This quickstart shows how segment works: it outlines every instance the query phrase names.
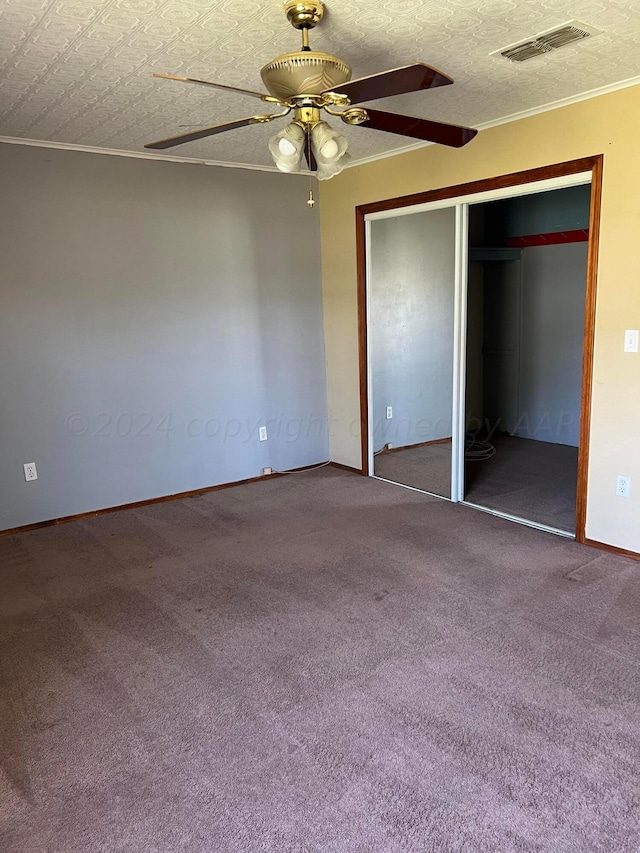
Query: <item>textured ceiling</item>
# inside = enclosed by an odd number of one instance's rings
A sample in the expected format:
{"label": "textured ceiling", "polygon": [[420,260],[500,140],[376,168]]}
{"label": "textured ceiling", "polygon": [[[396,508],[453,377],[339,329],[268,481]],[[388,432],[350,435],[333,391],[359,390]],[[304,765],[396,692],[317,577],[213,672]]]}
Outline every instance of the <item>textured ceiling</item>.
{"label": "textured ceiling", "polygon": [[[200,78],[263,91],[259,69],[278,54],[299,48],[299,34],[287,23],[280,0],[25,0],[0,0],[0,135],[139,152],[148,141],[179,133],[181,125],[208,125],[266,111],[255,99],[151,77],[156,71]],[[422,60],[454,77],[455,85],[429,92],[386,99],[376,104],[385,109],[474,126],[640,76],[640,0],[365,0],[327,0],[324,22],[310,34],[312,47],[334,53],[352,65],[354,78]],[[266,144],[276,124],[249,127],[173,149],[168,154],[234,163],[272,165]],[[520,65],[490,53],[574,19],[601,29],[602,34]],[[338,124],[351,138],[350,150],[355,161],[411,145],[415,140]]]}

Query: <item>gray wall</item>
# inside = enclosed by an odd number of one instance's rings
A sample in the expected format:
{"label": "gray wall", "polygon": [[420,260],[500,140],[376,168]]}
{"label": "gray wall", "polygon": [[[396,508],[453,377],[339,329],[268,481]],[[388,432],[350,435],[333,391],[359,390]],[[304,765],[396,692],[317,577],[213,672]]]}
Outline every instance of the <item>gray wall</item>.
{"label": "gray wall", "polygon": [[483,422],[488,431],[513,432],[518,422],[519,408],[520,364],[523,273],[522,260],[511,262],[484,262],[483,366]]}
{"label": "gray wall", "polygon": [[467,428],[475,431],[479,429],[483,419],[483,327],[484,305],[484,264],[480,261],[471,261],[468,266],[467,315],[466,366],[465,402],[466,408],[466,420]]}
{"label": "gray wall", "polygon": [[515,435],[578,447],[579,437],[583,342],[588,243],[580,243],[524,249],[523,256],[522,319],[521,330],[519,384],[519,417]]}
{"label": "gray wall", "polygon": [[524,249],[521,261],[510,263],[486,263],[484,273],[485,310],[484,315],[484,417],[490,424],[524,438],[576,446],[579,440],[581,384],[587,257],[587,242]]}
{"label": "gray wall", "polygon": [[[306,206],[307,179],[261,172],[159,162],[0,144],[0,390],[0,529],[257,476],[265,465],[281,470],[328,459],[318,216]],[[35,461],[40,479],[25,484],[22,464]],[[258,441],[258,425],[268,423],[269,441]]]}
{"label": "gray wall", "polygon": [[500,239],[533,234],[587,229],[589,224],[591,185],[587,184],[574,187],[559,189],[483,204],[486,209],[485,235],[491,241],[487,245],[501,245]]}
{"label": "gray wall", "polygon": [[[371,230],[370,328],[372,361],[372,385],[375,451],[390,442],[399,447],[452,436],[454,281],[455,249],[455,209],[450,208],[372,221]],[[386,406],[393,406],[393,419],[389,422],[385,417]]]}

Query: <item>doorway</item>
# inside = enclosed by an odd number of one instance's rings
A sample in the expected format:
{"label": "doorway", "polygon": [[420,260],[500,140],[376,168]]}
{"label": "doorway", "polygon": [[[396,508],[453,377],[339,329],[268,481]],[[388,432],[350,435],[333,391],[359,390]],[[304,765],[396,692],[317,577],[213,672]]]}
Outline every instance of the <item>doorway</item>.
{"label": "doorway", "polygon": [[466,393],[466,441],[464,465],[464,500],[468,503],[536,523],[566,533],[575,533],[580,415],[590,200],[589,184],[469,206],[469,255],[467,301]]}
{"label": "doorway", "polygon": [[[602,157],[597,157],[357,207],[360,344],[362,472],[538,527],[584,540],[593,336]],[[588,219],[570,230],[563,223],[556,253],[567,250],[581,257],[583,274],[580,306],[564,303],[556,287],[509,290],[509,281],[530,245],[489,245],[488,232],[498,218],[490,204],[513,205],[518,197],[544,196],[567,189],[581,198]],[[522,513],[514,501],[499,507],[487,491],[501,492],[496,486],[500,478],[522,480],[527,464],[522,454],[507,449],[507,439],[515,439],[514,450],[532,448],[539,455],[532,468],[541,471],[540,452],[547,451],[547,471],[557,473],[561,466],[554,454],[564,457],[567,470],[563,479],[565,495],[562,513],[556,507],[532,516],[530,499],[519,495],[528,512]],[[551,299],[553,318],[579,316],[581,352],[572,349],[571,370],[547,342],[537,350],[546,356],[546,379],[572,376],[573,407],[560,399],[555,410],[539,395],[540,375],[530,373],[540,359],[528,355],[537,328],[553,343],[568,337],[562,326],[550,333],[547,320],[535,324],[521,318],[524,308],[548,311]],[[493,350],[517,349],[490,339],[501,328],[496,319],[518,317],[519,352],[490,367]],[[416,228],[423,238],[411,246],[414,267],[407,278],[398,248]],[[468,255],[470,235],[474,250],[511,249],[513,259]],[[545,255],[542,265],[558,270],[557,258]],[[527,271],[534,272],[536,252],[527,252]],[[494,265],[485,294],[485,265]],[[472,455],[486,443],[492,445],[486,456]],[[566,239],[566,231],[581,231],[581,238]],[[511,474],[499,473],[500,464],[509,467]],[[420,335],[431,344],[421,350]],[[553,210],[558,211],[559,196],[554,199]],[[521,230],[517,238],[533,236]]]}

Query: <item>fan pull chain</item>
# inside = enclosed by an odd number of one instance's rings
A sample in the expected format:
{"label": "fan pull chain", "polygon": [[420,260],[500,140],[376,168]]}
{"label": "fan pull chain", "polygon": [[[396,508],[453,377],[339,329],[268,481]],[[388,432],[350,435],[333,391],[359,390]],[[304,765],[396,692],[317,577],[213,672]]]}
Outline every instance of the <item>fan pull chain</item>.
{"label": "fan pull chain", "polygon": [[[310,136],[310,131],[307,127],[305,135],[305,142],[306,154],[307,162],[310,169],[311,158],[310,153],[311,149]],[[315,201],[313,193],[312,182],[312,176],[310,172],[309,179],[309,194],[307,204],[311,210],[315,206]]]}

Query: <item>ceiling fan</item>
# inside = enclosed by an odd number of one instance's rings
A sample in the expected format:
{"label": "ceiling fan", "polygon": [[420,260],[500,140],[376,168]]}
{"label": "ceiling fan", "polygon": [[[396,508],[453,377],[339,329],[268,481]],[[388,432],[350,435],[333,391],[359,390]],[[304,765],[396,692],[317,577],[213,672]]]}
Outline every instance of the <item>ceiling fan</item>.
{"label": "ceiling fan", "polygon": [[156,77],[201,85],[246,95],[283,108],[282,112],[251,116],[222,124],[203,128],[147,144],[145,148],[164,149],[250,125],[270,122],[293,113],[293,120],[269,141],[269,147],[277,168],[286,173],[300,170],[303,156],[318,179],[327,179],[340,172],[348,160],[347,140],[321,118],[323,111],[350,125],[388,132],[454,147],[465,146],[478,132],[474,129],[375,109],[352,106],[368,101],[453,84],[453,79],[434,68],[420,62],[351,81],[352,68],[337,57],[323,52],[312,51],[309,45],[309,31],[321,21],[324,12],[322,0],[286,0],[284,10],[291,25],[302,32],[302,50],[281,55],[262,68],[261,75],[268,94],[196,79],[157,73]]}

